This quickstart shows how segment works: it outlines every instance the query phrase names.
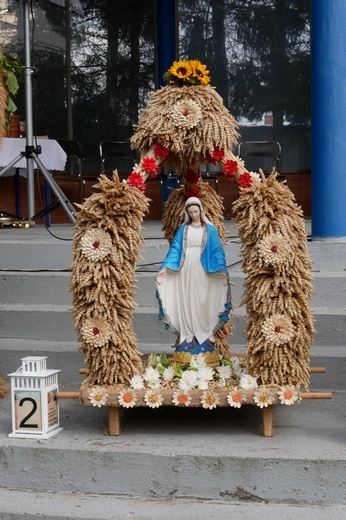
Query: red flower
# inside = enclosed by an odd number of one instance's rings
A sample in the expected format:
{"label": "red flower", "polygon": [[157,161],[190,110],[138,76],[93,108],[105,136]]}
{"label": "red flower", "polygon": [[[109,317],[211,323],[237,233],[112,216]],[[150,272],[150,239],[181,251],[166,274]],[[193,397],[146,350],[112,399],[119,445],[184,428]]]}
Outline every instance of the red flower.
{"label": "red flower", "polygon": [[135,187],[137,188],[144,193],[145,191],[145,184],[143,180],[143,178],[141,174],[137,172],[132,172],[129,176],[127,180],[127,182],[131,187]]}
{"label": "red flower", "polygon": [[156,157],[160,159],[164,159],[169,155],[170,151],[170,150],[159,143],[158,143],[154,145],[154,152]]}
{"label": "red flower", "polygon": [[144,171],[149,173],[153,175],[154,176],[158,175],[160,168],[157,164],[154,158],[147,156],[142,159],[142,167]]}
{"label": "red flower", "polygon": [[238,165],[237,161],[231,160],[227,160],[223,166],[223,170],[225,177],[229,177],[229,178],[233,177],[236,173],[238,169]]}
{"label": "red flower", "polygon": [[207,156],[207,161],[210,163],[214,164],[220,162],[224,157],[225,152],[224,151],[222,148],[216,147],[215,147],[212,153],[212,154]]}
{"label": "red flower", "polygon": [[96,327],[93,328],[93,333],[94,335],[98,335],[100,332],[98,328]]}
{"label": "red flower", "polygon": [[185,198],[187,199],[191,197],[195,197],[200,198],[200,191],[198,189],[194,189],[194,188],[185,192]]}
{"label": "red flower", "polygon": [[92,245],[93,249],[98,249],[100,245],[100,242],[99,241],[95,241]]}
{"label": "red flower", "polygon": [[240,187],[245,188],[251,187],[252,183],[252,180],[250,175],[248,172],[244,172],[244,173],[240,175],[238,179],[238,183]]}
{"label": "red flower", "polygon": [[187,183],[192,184],[196,184],[199,180],[200,177],[199,172],[195,172],[194,170],[188,170],[185,175],[185,179]]}

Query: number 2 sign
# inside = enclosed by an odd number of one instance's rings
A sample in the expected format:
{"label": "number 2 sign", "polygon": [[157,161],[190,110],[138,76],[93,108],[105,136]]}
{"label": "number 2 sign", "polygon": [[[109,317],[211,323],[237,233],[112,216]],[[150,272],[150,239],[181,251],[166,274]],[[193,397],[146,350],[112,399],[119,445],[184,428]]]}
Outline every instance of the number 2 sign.
{"label": "number 2 sign", "polygon": [[59,410],[57,397],[58,387],[58,380],[57,375],[60,370],[48,370],[46,367],[46,357],[27,357],[22,359],[22,365],[15,373],[9,374],[11,378],[12,416],[12,422],[13,430],[9,437],[32,438],[41,438],[45,439],[49,438],[62,430],[59,426]]}
{"label": "number 2 sign", "polygon": [[42,431],[42,419],[41,396],[41,392],[29,392],[15,391],[15,408],[16,430]]}

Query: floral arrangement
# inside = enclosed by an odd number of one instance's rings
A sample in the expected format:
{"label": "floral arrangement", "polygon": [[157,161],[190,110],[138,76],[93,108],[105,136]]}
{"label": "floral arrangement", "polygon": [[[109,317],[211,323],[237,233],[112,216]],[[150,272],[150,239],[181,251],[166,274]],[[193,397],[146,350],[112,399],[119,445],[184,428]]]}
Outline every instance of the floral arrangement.
{"label": "floral arrangement", "polygon": [[[298,386],[309,387],[309,349],[313,342],[314,325],[309,303],[312,293],[311,263],[306,243],[306,233],[302,212],[295,202],[293,194],[285,184],[277,182],[274,171],[267,179],[262,173],[248,172],[241,158],[231,153],[238,137],[236,121],[224,106],[222,99],[209,84],[207,68],[195,60],[174,63],[166,73],[169,84],[153,93],[131,139],[132,147],[141,150],[141,161],[122,184],[115,174],[114,182],[104,179],[100,181],[101,195],[93,194],[81,207],[77,215],[71,288],[74,292],[74,318],[89,369],[86,382],[90,391],[89,400],[98,406],[109,402],[105,386],[117,383],[117,405],[131,407],[143,401],[146,406],[155,407],[167,404],[167,398],[175,405],[196,406],[196,394],[201,393],[199,405],[210,408],[220,405],[226,391],[229,406],[238,406],[245,401],[265,408],[277,400],[286,404],[298,402]],[[246,330],[248,339],[246,372],[237,373],[236,360],[226,357],[230,348],[227,339],[233,328],[229,321],[216,335],[216,349],[221,358],[220,366],[214,369],[200,365],[198,359],[183,368],[167,365],[164,359],[151,359],[150,366],[141,371],[141,359],[132,325],[134,269],[140,254],[140,224],[149,203],[144,194],[146,180],[157,176],[165,163],[180,170],[184,181],[182,187],[173,190],[166,204],[162,224],[165,237],[170,241],[183,219],[185,196],[200,196],[206,214],[225,242],[222,199],[208,184],[201,181],[199,165],[220,163],[225,177],[238,183],[240,195],[233,208],[242,245],[243,269],[246,275],[244,297],[248,319]],[[255,387],[246,390],[246,381]]]}
{"label": "floral arrangement", "polygon": [[[204,409],[213,409],[220,405],[220,390],[226,394],[227,405],[239,409],[243,404],[252,400],[258,407],[265,408],[279,400],[281,404],[289,405],[299,402],[299,390],[297,386],[291,386],[287,385],[274,390],[265,386],[259,386],[255,378],[248,374],[246,364],[237,356],[230,357],[220,356],[220,364],[216,367],[208,367],[202,354],[192,356],[190,363],[183,366],[175,364],[163,353],[159,355],[151,354],[141,374],[136,374],[131,378],[129,386],[120,389],[117,396],[118,405],[125,408],[132,408],[139,405],[139,396],[141,392],[143,404],[151,408],[157,408],[163,405],[189,406],[197,404],[192,404],[193,394],[200,390],[199,402]],[[107,404],[108,396],[106,387],[94,387],[89,391],[88,398],[91,405],[100,407]]]}
{"label": "floral arrangement", "polygon": [[186,60],[182,61],[174,61],[172,66],[167,70],[163,77],[163,78],[167,83],[181,85],[179,86],[188,85],[186,86],[195,85],[207,85],[211,79],[208,72],[206,65],[202,64],[199,60]]}

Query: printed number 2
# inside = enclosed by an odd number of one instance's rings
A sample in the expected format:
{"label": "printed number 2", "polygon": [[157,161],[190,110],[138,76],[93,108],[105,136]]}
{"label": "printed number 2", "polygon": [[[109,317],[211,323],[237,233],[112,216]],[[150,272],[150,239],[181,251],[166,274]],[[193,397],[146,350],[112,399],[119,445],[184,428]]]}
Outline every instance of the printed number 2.
{"label": "printed number 2", "polygon": [[38,428],[38,424],[26,424],[26,423],[35,413],[37,409],[37,404],[36,402],[33,398],[27,397],[24,398],[19,401],[19,406],[23,406],[24,402],[28,401],[32,403],[32,408],[30,412],[23,418],[19,425],[20,428]]}

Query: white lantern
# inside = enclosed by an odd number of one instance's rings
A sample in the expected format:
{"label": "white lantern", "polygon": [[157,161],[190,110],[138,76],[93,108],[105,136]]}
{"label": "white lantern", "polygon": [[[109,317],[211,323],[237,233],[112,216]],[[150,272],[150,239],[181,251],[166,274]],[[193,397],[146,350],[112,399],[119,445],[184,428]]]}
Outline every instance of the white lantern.
{"label": "white lantern", "polygon": [[7,375],[11,377],[12,428],[12,432],[9,437],[48,439],[63,430],[59,426],[59,408],[57,396],[58,388],[58,373],[61,370],[48,370],[46,366],[46,357],[29,356],[21,359],[23,365],[15,372]]}

